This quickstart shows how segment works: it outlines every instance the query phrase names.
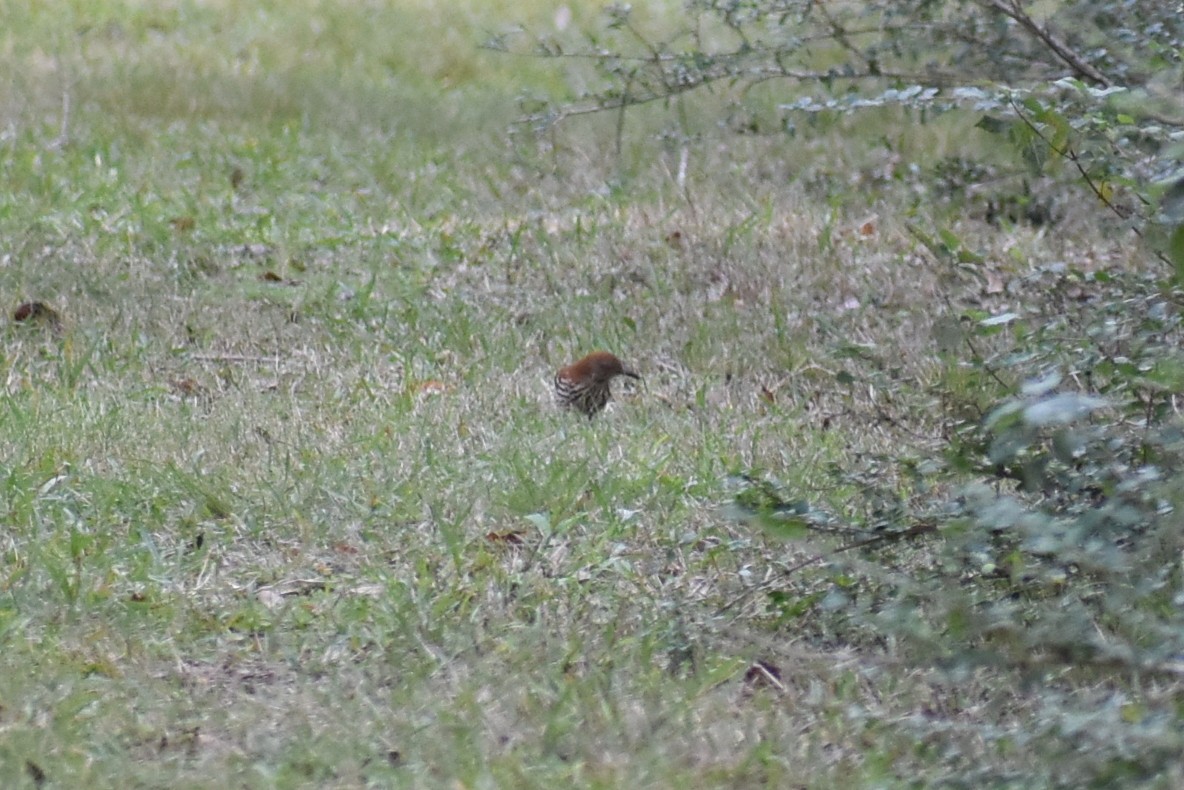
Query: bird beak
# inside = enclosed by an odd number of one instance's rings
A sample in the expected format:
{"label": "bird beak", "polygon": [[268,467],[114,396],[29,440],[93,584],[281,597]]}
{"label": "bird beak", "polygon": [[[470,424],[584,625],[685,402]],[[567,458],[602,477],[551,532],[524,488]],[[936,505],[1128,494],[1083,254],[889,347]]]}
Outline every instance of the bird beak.
{"label": "bird beak", "polygon": [[633,369],[628,367],[624,367],[622,371],[622,375],[636,379],[640,380],[643,377]]}

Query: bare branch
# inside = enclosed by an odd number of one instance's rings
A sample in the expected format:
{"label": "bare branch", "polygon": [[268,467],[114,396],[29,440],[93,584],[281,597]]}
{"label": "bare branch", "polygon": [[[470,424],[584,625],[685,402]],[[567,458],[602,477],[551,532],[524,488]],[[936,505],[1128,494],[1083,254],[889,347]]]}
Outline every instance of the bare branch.
{"label": "bare branch", "polygon": [[1104,87],[1108,87],[1112,84],[1110,80],[1088,62],[1085,58],[1070,47],[1047,27],[1041,27],[1025,12],[1017,0],[980,0],[986,7],[994,9],[1015,21],[1044,44],[1076,72],[1077,76],[1085,78]]}

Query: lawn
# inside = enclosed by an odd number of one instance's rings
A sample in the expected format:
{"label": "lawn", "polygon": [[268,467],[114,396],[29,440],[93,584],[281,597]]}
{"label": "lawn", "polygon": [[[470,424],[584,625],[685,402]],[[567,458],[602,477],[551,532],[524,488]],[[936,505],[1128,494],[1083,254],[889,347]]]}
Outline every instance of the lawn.
{"label": "lawn", "polygon": [[[940,509],[956,492],[909,475],[947,445],[950,405],[943,395],[957,374],[935,328],[955,301],[1001,311],[1060,287],[1057,268],[1140,270],[1145,257],[1078,204],[1054,227],[989,223],[973,204],[937,193],[910,176],[988,145],[966,117],[918,127],[889,109],[866,121],[823,121],[798,135],[736,133],[726,117],[767,124],[784,85],[735,96],[724,90],[630,112],[618,151],[617,117],[576,118],[542,136],[520,123],[523,97],[573,98],[594,75],[577,63],[488,52],[481,41],[518,23],[573,30],[598,19],[595,3],[571,3],[571,19],[534,0],[451,5],[431,2],[3,2],[0,116],[0,787],[799,787],[1042,786],[1126,777],[1122,743],[1097,751],[1088,733],[1157,722],[1160,749],[1177,748],[1179,687],[1122,675],[1034,679],[1019,668],[947,667],[875,627],[875,598],[855,595],[853,578],[883,580],[872,565],[922,570],[934,561],[923,541],[793,567],[842,544],[828,531],[782,531],[737,512],[738,494],[762,480],[838,522],[871,525],[894,502]],[[553,371],[596,348],[610,349],[642,372],[595,421],[555,409]],[[991,264],[987,286],[930,252],[914,229],[945,227]],[[25,302],[44,302],[59,320],[12,318]],[[678,4],[652,9],[649,25],[675,24]],[[1184,780],[1178,768],[1149,777],[1167,787]]]}

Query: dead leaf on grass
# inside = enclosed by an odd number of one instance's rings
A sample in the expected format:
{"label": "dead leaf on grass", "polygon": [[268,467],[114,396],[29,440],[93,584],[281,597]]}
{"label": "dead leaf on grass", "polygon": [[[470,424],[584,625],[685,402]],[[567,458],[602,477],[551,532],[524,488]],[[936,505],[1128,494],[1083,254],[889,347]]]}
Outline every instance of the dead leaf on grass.
{"label": "dead leaf on grass", "polygon": [[416,394],[428,396],[446,393],[450,389],[446,383],[442,381],[433,379],[416,382],[410,387]]}
{"label": "dead leaf on grass", "polygon": [[174,395],[183,398],[198,398],[203,397],[208,394],[207,390],[202,384],[191,378],[181,378],[168,381],[170,389]]}
{"label": "dead leaf on grass", "polygon": [[62,323],[59,313],[42,301],[31,301],[20,304],[13,313],[13,320],[18,323],[46,325],[56,330],[61,328]]}
{"label": "dead leaf on grass", "polygon": [[301,282],[295,279],[285,278],[270,269],[258,275],[258,280],[262,282],[272,283],[291,286],[297,286]]}
{"label": "dead leaf on grass", "polygon": [[743,680],[744,685],[747,690],[754,690],[760,688],[771,688],[784,691],[785,687],[782,681],[781,669],[776,665],[763,660],[757,660],[746,671]]}
{"label": "dead leaf on grass", "polygon": [[493,531],[486,533],[485,540],[491,543],[513,546],[521,546],[526,544],[525,531],[512,529],[511,530]]}
{"label": "dead leaf on grass", "polygon": [[196,225],[195,219],[191,216],[186,215],[173,218],[169,221],[176,233],[187,233],[195,229]]}

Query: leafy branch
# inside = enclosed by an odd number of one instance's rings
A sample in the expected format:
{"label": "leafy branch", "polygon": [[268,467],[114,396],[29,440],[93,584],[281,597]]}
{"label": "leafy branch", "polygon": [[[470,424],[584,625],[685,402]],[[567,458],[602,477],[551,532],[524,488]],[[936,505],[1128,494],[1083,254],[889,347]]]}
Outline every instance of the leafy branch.
{"label": "leafy branch", "polygon": [[[553,36],[535,36],[533,49],[523,50],[512,36],[495,37],[487,46],[505,51],[590,64],[600,79],[599,86],[568,102],[547,103],[521,119],[541,130],[577,117],[604,112],[617,112],[620,138],[627,110],[722,85],[743,90],[772,81],[786,83],[782,113],[825,112],[849,114],[887,105],[938,113],[953,111],[1006,115],[1030,127],[1027,135],[1016,135],[1014,124],[989,123],[981,128],[1007,136],[1021,158],[1041,172],[1049,159],[1069,161],[1088,192],[1134,228],[1159,261],[1170,263],[1184,276],[1184,231],[1147,234],[1148,223],[1175,223],[1173,211],[1157,211],[1175,192],[1159,198],[1157,181],[1182,179],[1175,142],[1184,131],[1179,105],[1162,86],[1184,82],[1184,18],[1164,3],[1107,3],[1102,0],[1070,0],[1038,19],[1018,0],[878,0],[845,6],[808,0],[694,0],[686,6],[684,26],[663,40],[646,34],[629,5],[610,6],[603,29],[587,34],[585,43],[557,41]],[[1131,216],[1113,192],[1120,185],[1149,210]],[[1032,102],[1047,109],[1048,124],[1033,116]],[[1100,169],[1110,174],[1104,181],[1096,177]]]}

